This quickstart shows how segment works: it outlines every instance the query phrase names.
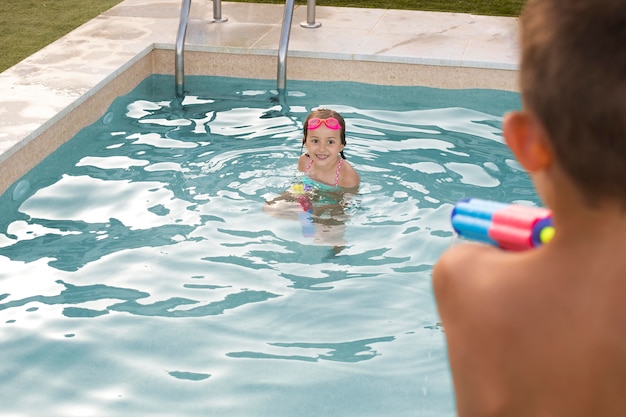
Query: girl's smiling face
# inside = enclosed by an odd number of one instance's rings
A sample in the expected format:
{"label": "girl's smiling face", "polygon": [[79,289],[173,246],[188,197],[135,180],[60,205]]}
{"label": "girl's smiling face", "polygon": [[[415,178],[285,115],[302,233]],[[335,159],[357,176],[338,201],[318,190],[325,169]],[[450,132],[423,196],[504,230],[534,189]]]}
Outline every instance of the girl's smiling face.
{"label": "girl's smiling face", "polygon": [[308,131],[305,143],[309,156],[317,163],[321,165],[331,164],[335,165],[341,151],[343,150],[344,146],[341,142],[341,129],[330,129],[325,125],[323,124],[313,130]]}

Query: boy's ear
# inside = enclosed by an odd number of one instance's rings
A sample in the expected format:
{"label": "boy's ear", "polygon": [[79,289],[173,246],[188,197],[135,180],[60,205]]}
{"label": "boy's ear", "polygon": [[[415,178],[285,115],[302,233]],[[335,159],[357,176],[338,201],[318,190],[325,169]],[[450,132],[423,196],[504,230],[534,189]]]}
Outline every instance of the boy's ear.
{"label": "boy's ear", "polygon": [[552,151],[547,141],[545,132],[541,125],[528,112],[512,112],[505,115],[503,123],[503,133],[506,142],[523,168],[530,173],[536,172],[545,169],[552,163],[553,157]]}

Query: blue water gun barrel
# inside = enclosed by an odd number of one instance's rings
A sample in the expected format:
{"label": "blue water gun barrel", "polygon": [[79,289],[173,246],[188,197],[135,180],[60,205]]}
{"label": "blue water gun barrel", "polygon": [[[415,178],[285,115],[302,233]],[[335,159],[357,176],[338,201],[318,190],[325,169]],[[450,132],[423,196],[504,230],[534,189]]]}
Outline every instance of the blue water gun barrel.
{"label": "blue water gun barrel", "polygon": [[457,234],[465,238],[490,244],[509,250],[523,250],[533,248],[546,243],[551,240],[554,234],[551,212],[547,209],[543,208],[504,203],[474,198],[460,200],[453,209],[451,219],[452,225]]}

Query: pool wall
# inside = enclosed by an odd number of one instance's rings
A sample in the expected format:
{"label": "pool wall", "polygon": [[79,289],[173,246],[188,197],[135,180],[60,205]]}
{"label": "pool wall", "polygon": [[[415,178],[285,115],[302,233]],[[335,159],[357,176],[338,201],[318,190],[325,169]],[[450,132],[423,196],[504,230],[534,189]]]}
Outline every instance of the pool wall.
{"label": "pool wall", "polygon": [[[126,0],[11,68],[0,74],[0,185],[0,193],[81,129],[99,118],[115,98],[128,92],[150,74],[174,74],[174,47],[180,12],[181,0]],[[517,91],[517,19],[511,18],[399,10],[317,7],[315,19],[323,24],[317,29],[302,28],[298,23],[306,20],[306,6],[295,6],[287,63],[287,91],[290,79],[325,81],[351,81],[390,85],[415,85],[446,88],[485,88]],[[249,78],[276,79],[277,53],[284,5],[222,2],[222,13],[228,22],[212,23],[212,3],[192,1],[191,18],[186,40],[185,71],[186,75],[216,75]]]}

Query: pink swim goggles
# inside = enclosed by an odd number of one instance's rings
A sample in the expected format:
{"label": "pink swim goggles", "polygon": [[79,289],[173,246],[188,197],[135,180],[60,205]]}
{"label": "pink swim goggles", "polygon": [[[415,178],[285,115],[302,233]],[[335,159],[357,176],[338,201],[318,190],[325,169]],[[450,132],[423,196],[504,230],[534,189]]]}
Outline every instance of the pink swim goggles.
{"label": "pink swim goggles", "polygon": [[329,129],[333,130],[337,130],[341,128],[339,121],[335,117],[330,117],[325,119],[316,118],[312,118],[308,120],[307,126],[308,130],[314,130],[320,127],[324,123]]}

